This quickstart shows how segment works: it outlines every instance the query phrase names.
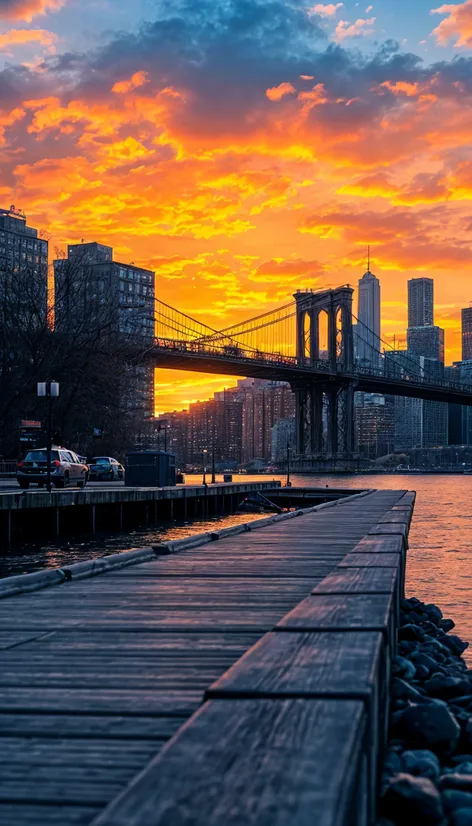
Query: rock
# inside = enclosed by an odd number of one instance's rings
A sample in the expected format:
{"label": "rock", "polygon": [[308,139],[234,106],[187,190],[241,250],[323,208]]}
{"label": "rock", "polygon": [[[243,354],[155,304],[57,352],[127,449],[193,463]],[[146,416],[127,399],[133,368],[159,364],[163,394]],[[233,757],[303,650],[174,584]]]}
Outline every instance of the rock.
{"label": "rock", "polygon": [[424,688],[430,695],[446,699],[462,696],[468,690],[469,686],[469,681],[458,677],[448,676],[439,673],[435,673],[424,684]]}
{"label": "rock", "polygon": [[403,760],[402,755],[395,751],[389,750],[387,754],[385,759],[383,768],[385,773],[389,775],[397,774],[403,771]]}
{"label": "rock", "polygon": [[463,738],[464,742],[468,745],[465,747],[471,746],[472,748],[472,717],[470,717],[469,721],[468,721],[463,730]]}
{"label": "rock", "polygon": [[472,808],[472,793],[465,792],[460,790],[452,789],[446,789],[441,796],[442,800],[447,811],[451,812],[458,809],[465,808]]}
{"label": "rock", "polygon": [[415,675],[416,670],[414,664],[409,660],[404,657],[397,656],[393,659],[392,666],[392,673],[394,676],[403,677],[408,680],[408,679],[412,679]]}
{"label": "rock", "polygon": [[430,671],[428,672],[434,673],[437,669],[437,661],[431,656],[425,653],[418,651],[416,651],[411,654],[411,660],[416,666],[420,665],[425,667]]}
{"label": "rock", "polygon": [[410,623],[399,628],[398,635],[399,640],[404,641],[420,641],[424,639],[424,634],[421,628],[417,625]]}
{"label": "rock", "polygon": [[455,718],[444,704],[433,703],[412,706],[404,711],[398,723],[399,733],[405,740],[408,745],[429,749],[441,755],[447,755],[453,752],[458,742],[461,730]]}
{"label": "rock", "polygon": [[415,776],[424,776],[434,781],[438,779],[440,775],[440,764],[436,755],[431,750],[408,750],[404,752],[401,758],[404,767],[404,771]]}
{"label": "rock", "polygon": [[451,826],[472,826],[472,808],[462,808],[454,811],[452,815]]}
{"label": "rock", "polygon": [[444,630],[446,633],[450,631],[455,627],[455,622],[451,619],[442,619],[439,624],[442,630]]}
{"label": "rock", "polygon": [[416,665],[416,672],[415,677],[421,682],[423,682],[429,677],[430,673],[430,669],[428,669],[425,665],[419,664],[420,665]]}
{"label": "rock", "polygon": [[455,755],[450,758],[450,762],[455,765],[459,765],[459,764],[471,762],[472,764],[472,754],[468,754],[464,753],[465,754],[459,754]]}
{"label": "rock", "polygon": [[404,773],[400,773],[391,778],[389,783],[381,798],[381,813],[403,826],[416,826],[420,823],[424,826],[433,826],[443,821],[444,811],[440,794],[431,781],[427,778],[414,776]]}
{"label": "rock", "polygon": [[472,775],[472,761],[464,761],[466,762],[456,763],[453,769],[453,773],[454,772],[461,775]]}
{"label": "rock", "polygon": [[442,788],[453,788],[468,792],[472,792],[472,774],[461,774],[457,770],[453,773],[442,775],[440,779],[440,784]]}
{"label": "rock", "polygon": [[464,642],[461,638],[455,635],[451,635],[449,634],[443,638],[442,643],[450,649],[453,653],[457,655],[461,655],[466,648],[468,648],[469,644],[468,642]]}
{"label": "rock", "polygon": [[437,625],[438,625],[443,618],[442,612],[439,607],[433,604],[425,604],[423,607],[423,611],[428,615],[429,619]]}
{"label": "rock", "polygon": [[404,680],[397,677],[392,679],[391,690],[391,696],[394,701],[407,699],[416,702],[421,702],[423,699],[423,695],[413,686]]}

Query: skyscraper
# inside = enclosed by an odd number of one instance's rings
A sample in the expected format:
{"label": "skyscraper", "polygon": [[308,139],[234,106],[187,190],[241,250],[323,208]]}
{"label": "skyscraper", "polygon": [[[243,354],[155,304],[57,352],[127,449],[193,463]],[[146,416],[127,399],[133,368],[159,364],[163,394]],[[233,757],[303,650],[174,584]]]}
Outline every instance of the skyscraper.
{"label": "skyscraper", "polygon": [[462,361],[467,361],[472,360],[472,306],[470,306],[461,310],[461,321],[462,343]]}
{"label": "skyscraper", "polygon": [[368,252],[367,270],[358,283],[358,322],[355,328],[355,340],[356,356],[359,361],[366,362],[371,365],[377,365],[379,360],[381,326],[380,315],[380,305],[381,301],[379,280],[370,270],[370,246]]}
{"label": "skyscraper", "polygon": [[427,278],[417,278],[408,280],[408,327],[413,327],[432,326],[434,322],[434,284],[433,279]]}

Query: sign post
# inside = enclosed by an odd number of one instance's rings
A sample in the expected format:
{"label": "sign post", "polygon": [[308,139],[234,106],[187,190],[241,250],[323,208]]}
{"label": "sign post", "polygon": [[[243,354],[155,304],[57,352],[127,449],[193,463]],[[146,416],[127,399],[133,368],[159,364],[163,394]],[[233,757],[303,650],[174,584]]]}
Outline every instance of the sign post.
{"label": "sign post", "polygon": [[37,385],[37,393],[38,397],[46,397],[47,401],[47,489],[50,494],[52,489],[51,474],[52,433],[52,398],[56,398],[59,397],[59,383],[49,380],[46,382],[39,382]]}

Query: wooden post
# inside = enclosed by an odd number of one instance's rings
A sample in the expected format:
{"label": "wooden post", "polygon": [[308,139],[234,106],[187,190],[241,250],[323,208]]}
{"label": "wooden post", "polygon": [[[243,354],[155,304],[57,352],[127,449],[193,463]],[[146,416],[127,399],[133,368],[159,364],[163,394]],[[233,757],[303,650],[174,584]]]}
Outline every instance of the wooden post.
{"label": "wooden post", "polygon": [[172,498],[170,501],[170,517],[172,521],[174,518],[174,501]]}
{"label": "wooden post", "polygon": [[12,512],[10,509],[7,513],[7,547],[9,548],[11,547],[12,537]]}
{"label": "wooden post", "polygon": [[154,501],[154,522],[157,523],[158,519],[158,502],[156,498]]}
{"label": "wooden post", "polygon": [[95,534],[96,530],[96,506],[93,504],[91,507],[91,514],[92,530],[92,534]]}
{"label": "wooden post", "polygon": [[55,511],[56,521],[55,519],[56,524],[55,529],[56,536],[57,538],[60,534],[60,510],[58,506],[57,505]]}
{"label": "wooden post", "polygon": [[123,505],[121,502],[119,505],[119,515],[118,513],[119,521],[119,530],[122,531],[123,529]]}

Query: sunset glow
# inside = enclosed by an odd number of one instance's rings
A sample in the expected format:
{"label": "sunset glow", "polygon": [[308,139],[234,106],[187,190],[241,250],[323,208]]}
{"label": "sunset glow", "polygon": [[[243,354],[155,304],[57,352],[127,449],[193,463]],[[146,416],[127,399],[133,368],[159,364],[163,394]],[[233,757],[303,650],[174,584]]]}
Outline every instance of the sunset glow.
{"label": "sunset glow", "polygon": [[[26,212],[29,224],[46,230],[52,253],[82,239],[113,245],[115,258],[156,270],[156,297],[218,329],[286,303],[296,289],[357,283],[365,268],[367,243],[372,248],[372,269],[382,282],[382,336],[404,338],[408,278],[425,274],[435,279],[436,323],[446,329],[447,362],[460,357],[460,311],[471,299],[472,91],[472,2],[438,5],[430,0],[306,4],[298,0],[149,3],[145,1],[0,0],[0,57],[3,62],[0,109],[1,206],[17,205]],[[159,411],[183,407],[235,382],[232,378],[163,371],[156,373],[156,404]]]}

